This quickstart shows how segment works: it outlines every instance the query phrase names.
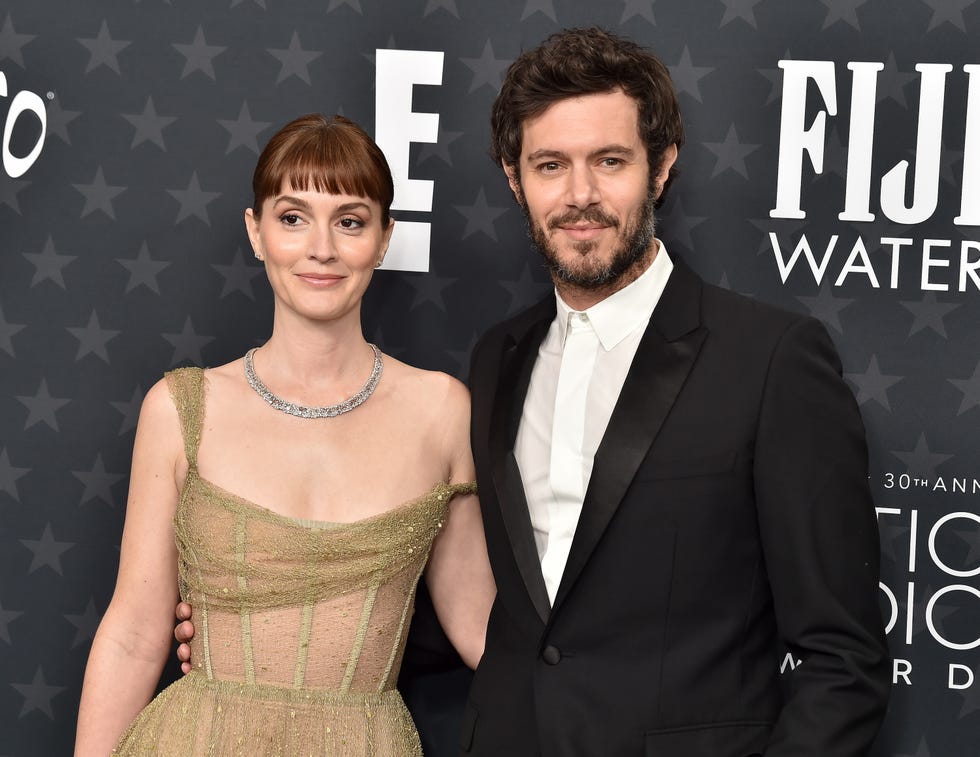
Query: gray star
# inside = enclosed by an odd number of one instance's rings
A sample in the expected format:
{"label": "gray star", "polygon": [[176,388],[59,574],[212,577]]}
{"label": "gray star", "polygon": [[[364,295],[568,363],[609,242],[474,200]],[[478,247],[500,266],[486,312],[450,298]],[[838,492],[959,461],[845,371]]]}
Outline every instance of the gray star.
{"label": "gray star", "polygon": [[507,212],[508,208],[491,206],[487,202],[483,187],[481,187],[474,203],[468,206],[462,205],[453,205],[453,208],[465,217],[467,221],[462,240],[477,232],[482,232],[496,243],[497,239],[493,223],[495,219]]}
{"label": "gray star", "polygon": [[976,406],[980,406],[980,363],[978,363],[969,379],[964,380],[956,379],[948,379],[959,391],[963,393],[963,400],[957,413],[959,415]]}
{"label": "gray star", "polygon": [[112,487],[117,483],[127,477],[123,474],[113,474],[107,473],[100,453],[97,453],[92,469],[88,471],[72,471],[73,475],[84,484],[84,490],[78,505],[83,505],[94,499],[100,499],[110,506],[115,506],[115,500],[112,494]]}
{"label": "gray star", "polygon": [[868,368],[865,373],[844,373],[845,377],[858,387],[857,401],[860,406],[870,399],[874,399],[887,410],[891,411],[887,394],[887,389],[902,380],[902,376],[882,374],[879,369],[877,356],[872,354]]}
{"label": "gray star", "polygon": [[56,136],[66,144],[71,144],[67,126],[81,114],[81,111],[72,111],[63,109],[60,104],[57,98],[46,102],[47,128],[48,135]]}
{"label": "gray star", "polygon": [[918,79],[919,75],[915,73],[903,72],[898,69],[894,53],[890,52],[881,72],[879,73],[876,94],[876,102],[881,102],[886,99],[891,99],[904,109],[908,108],[905,92],[906,86]]}
{"label": "gray star", "polygon": [[161,335],[174,346],[174,352],[171,359],[171,365],[176,365],[185,359],[198,366],[204,366],[201,350],[203,346],[214,340],[214,337],[200,336],[194,331],[190,317],[188,315],[181,333],[166,333]]}
{"label": "gray star", "polygon": [[141,386],[137,385],[129,401],[111,401],[109,404],[119,412],[123,417],[118,433],[120,436],[132,429],[136,428],[144,394]]}
{"label": "gray star", "polygon": [[103,65],[113,70],[116,74],[120,74],[119,64],[116,56],[122,50],[130,45],[130,41],[113,40],[110,35],[106,21],[103,18],[97,38],[78,38],[77,41],[89,50],[90,58],[85,70],[86,74]]}
{"label": "gray star", "polygon": [[719,28],[724,26],[737,18],[741,18],[745,21],[753,28],[758,29],[757,24],[754,14],[754,7],[759,4],[762,0],[721,0],[726,8],[725,14],[723,17]]}
{"label": "gray star", "polygon": [[29,186],[32,182],[24,180],[15,180],[5,177],[4,181],[0,182],[0,205],[6,205],[19,215],[21,214],[18,198],[18,194]]}
{"label": "gray star", "polygon": [[[959,529],[954,531],[957,537],[961,539],[968,547],[968,551],[966,556],[963,561],[963,566],[968,566],[972,565],[980,560],[980,532],[975,528]],[[974,569],[966,567],[965,570],[969,570]]]}
{"label": "gray star", "polygon": [[[962,160],[964,156],[964,152],[951,149],[947,147],[943,140],[940,155],[940,176],[946,183],[955,188],[958,188],[959,175],[954,172],[954,166]],[[915,150],[908,150],[914,160]]]}
{"label": "gray star", "polygon": [[25,613],[17,611],[4,610],[0,604],[0,639],[8,644],[12,644],[9,632],[8,625],[19,617]]}
{"label": "gray star", "polygon": [[327,9],[327,13],[329,13],[344,5],[351,7],[356,13],[363,15],[360,3],[360,0],[331,0]]}
{"label": "gray star", "polygon": [[901,301],[900,304],[913,314],[914,318],[910,328],[909,337],[926,327],[930,328],[946,340],[947,336],[943,319],[946,315],[960,307],[961,303],[939,303],[935,292],[927,292],[921,301]]}
{"label": "gray star", "polygon": [[920,433],[916,446],[912,451],[890,451],[892,455],[898,458],[905,464],[910,475],[930,479],[936,477],[936,469],[954,456],[949,454],[931,452],[926,441],[924,433]]}
{"label": "gray star", "polygon": [[112,204],[113,198],[125,191],[127,187],[110,185],[106,183],[101,165],[100,165],[91,184],[72,184],[85,198],[85,204],[80,217],[84,217],[95,211],[102,211],[111,219],[115,220],[114,210]]}
{"label": "gray star", "polygon": [[442,119],[440,119],[440,124],[436,143],[423,143],[417,161],[419,165],[431,157],[437,157],[444,161],[447,165],[452,166],[452,162],[449,151],[449,146],[463,135],[463,132],[455,132],[445,131],[442,127]]}
{"label": "gray star", "polygon": [[[927,583],[920,596],[914,600],[912,609],[909,611],[913,618],[924,619],[913,622],[913,638],[925,631],[927,627],[924,621],[928,602],[934,594],[937,587]],[[956,613],[959,608],[951,606],[942,602],[937,602],[933,607],[932,615],[935,627],[941,631],[945,630],[943,620]]]}
{"label": "gray star", "polygon": [[7,321],[3,313],[2,308],[0,308],[0,350],[7,352],[10,356],[15,357],[12,341],[12,336],[25,328],[25,325],[11,323]]}
{"label": "gray star", "polygon": [[78,630],[72,643],[71,648],[73,649],[84,643],[92,641],[101,619],[102,614],[96,609],[93,598],[90,597],[86,606],[85,611],[81,614],[65,614],[65,618]]}
{"label": "gray star", "polygon": [[726,170],[730,169],[749,179],[744,159],[762,145],[756,144],[744,144],[739,142],[734,123],[732,122],[723,143],[703,143],[707,148],[716,155],[717,159],[711,178],[714,178]]}
{"label": "gray star", "polygon": [[180,208],[175,223],[179,223],[186,218],[193,215],[203,221],[206,225],[210,226],[210,221],[206,205],[220,196],[221,192],[211,192],[202,190],[195,171],[193,172],[186,190],[168,190],[166,191],[180,203]]}
{"label": "gray star", "polygon": [[157,114],[151,97],[148,97],[143,112],[139,114],[121,114],[135,128],[134,138],[130,148],[134,148],[145,141],[150,141],[159,146],[162,150],[167,151],[163,138],[162,130],[175,121],[177,117],[165,117]]}
{"label": "gray star", "polygon": [[526,19],[535,13],[539,12],[551,19],[553,22],[557,23],[553,0],[526,0],[525,8],[521,17],[522,21]]}
{"label": "gray star", "polygon": [[430,273],[422,274],[409,274],[405,276],[405,280],[413,289],[415,294],[409,310],[413,310],[426,302],[432,302],[440,311],[447,312],[443,294],[444,290],[456,282],[456,278],[445,278],[436,276]]}
{"label": "gray star", "polygon": [[760,234],[760,246],[756,254],[774,254],[772,242],[769,236],[769,231],[778,232],[777,237],[792,239],[809,224],[806,219],[780,219],[776,221],[770,218],[763,219],[750,219],[750,223],[757,228]]}
{"label": "gray star", "polygon": [[55,431],[59,430],[56,417],[56,411],[70,402],[70,398],[56,398],[51,396],[46,385],[46,380],[42,378],[35,396],[20,395],[16,397],[24,406],[28,408],[29,414],[24,426],[25,430],[42,421]]}
{"label": "gray star", "polygon": [[820,320],[827,325],[831,326],[840,333],[844,333],[840,320],[840,312],[856,300],[835,296],[829,286],[825,286],[818,292],[817,296],[797,296],[797,299],[805,305],[812,316]]}
{"label": "gray star", "polygon": [[62,269],[75,260],[77,256],[71,255],[60,255],[56,253],[51,236],[49,236],[41,253],[23,253],[24,256],[35,269],[31,284],[32,287],[44,280],[49,279],[62,288],[66,289],[63,277]]}
{"label": "gray star", "polygon": [[227,47],[207,45],[202,27],[198,26],[192,43],[188,44],[173,43],[173,47],[185,58],[185,64],[181,76],[182,80],[195,71],[199,71],[215,81],[215,75],[213,67],[213,58],[225,51]]}
{"label": "gray star", "polygon": [[52,686],[47,684],[41,666],[38,666],[32,682],[28,684],[11,683],[11,686],[23,696],[25,700],[18,718],[22,718],[34,710],[42,711],[50,720],[54,720],[51,702],[52,698],[70,687],[64,686]]}
{"label": "gray star", "polygon": [[[783,70],[778,68],[757,69],[758,72],[770,82],[770,91],[765,103],[766,106],[780,99],[781,98],[783,78]],[[779,60],[792,60],[792,55],[788,49]]]}
{"label": "gray star", "polygon": [[6,448],[0,448],[0,491],[3,491],[10,495],[13,499],[19,502],[19,493],[15,482],[32,471],[30,468],[22,468],[11,464]]}
{"label": "gray star", "polygon": [[490,86],[495,92],[499,92],[502,82],[503,74],[512,61],[495,58],[491,42],[488,38],[480,58],[462,58],[461,60],[474,74],[469,90],[470,94],[484,85]]}
{"label": "gray star", "polygon": [[456,4],[456,0],[427,0],[426,6],[423,13],[423,18],[440,8],[446,11],[458,19],[460,18],[459,12]]}
{"label": "gray star", "polygon": [[294,31],[287,49],[267,49],[268,52],[280,61],[281,67],[276,83],[280,83],[291,76],[295,76],[307,84],[311,84],[309,69],[309,64],[314,60],[322,55],[321,51],[304,50],[301,46],[298,33]]}
{"label": "gray star", "polygon": [[212,264],[212,268],[223,277],[224,281],[220,299],[234,292],[239,291],[254,301],[254,295],[252,287],[252,280],[264,274],[264,269],[250,262],[248,256],[239,248],[236,252],[231,265]]}
{"label": "gray star", "polygon": [[857,8],[865,4],[869,0],[821,0],[822,4],[828,8],[828,12],[822,28],[826,29],[833,24],[841,20],[847,23],[860,32],[860,27],[856,12]]}
{"label": "gray star", "polygon": [[903,544],[907,543],[907,534],[911,531],[910,526],[902,526],[885,523],[879,521],[879,528],[881,548],[881,553],[889,558],[892,562],[896,562],[898,559],[895,548],[895,543],[899,542]]}
{"label": "gray star", "polygon": [[146,287],[155,293],[160,294],[157,277],[160,272],[171,265],[171,263],[153,260],[150,255],[146,241],[144,241],[136,258],[132,260],[116,258],[117,262],[128,270],[130,275],[125,290],[126,294],[141,285]]}
{"label": "gray star", "polygon": [[934,11],[927,31],[931,31],[944,23],[950,23],[964,33],[967,31],[962,11],[974,4],[975,0],[922,0]]}
{"label": "gray star", "polygon": [[25,68],[22,55],[22,48],[28,43],[35,38],[36,35],[21,34],[16,33],[9,11],[2,28],[0,28],[0,60],[9,59],[15,63],[23,69]]}
{"label": "gray star", "polygon": [[655,0],[624,0],[624,11],[620,21],[620,25],[624,23],[635,16],[639,16],[645,19],[652,25],[656,25],[653,9]]}
{"label": "gray star", "polygon": [[94,354],[109,365],[109,358],[107,352],[107,342],[119,334],[120,330],[102,329],[99,322],[96,311],[93,309],[87,325],[83,327],[68,327],[67,329],[79,342],[79,347],[76,357],[76,362],[86,355]]}
{"label": "gray star", "polygon": [[550,281],[545,282],[537,280],[532,276],[530,262],[525,262],[518,279],[514,281],[500,281],[499,283],[511,294],[511,298],[506,315],[510,315],[541,299],[553,286]]}
{"label": "gray star", "polygon": [[669,223],[666,228],[667,234],[671,243],[671,248],[676,242],[691,252],[696,249],[691,233],[693,229],[706,221],[707,217],[692,216],[687,213],[681,195],[676,195],[669,209]]}
{"label": "gray star", "polygon": [[229,132],[229,141],[226,154],[230,153],[239,146],[245,147],[257,156],[260,152],[257,136],[271,124],[271,122],[253,120],[246,101],[243,101],[237,120],[218,120],[219,124]]}
{"label": "gray star", "polygon": [[688,47],[685,45],[678,63],[669,67],[671,76],[677,93],[687,92],[701,103],[702,99],[698,82],[705,76],[711,73],[715,69],[711,67],[701,67],[693,65]]}
{"label": "gray star", "polygon": [[42,567],[48,566],[59,575],[63,575],[62,567],[60,562],[62,554],[75,546],[75,542],[59,542],[54,539],[50,522],[47,523],[39,540],[20,539],[19,541],[34,554],[27,574],[31,574]]}

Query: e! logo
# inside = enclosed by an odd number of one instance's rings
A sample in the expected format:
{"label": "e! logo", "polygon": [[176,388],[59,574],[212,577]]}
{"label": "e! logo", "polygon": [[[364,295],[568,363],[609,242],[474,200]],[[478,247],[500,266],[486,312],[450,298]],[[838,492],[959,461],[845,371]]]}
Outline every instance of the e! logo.
{"label": "e! logo", "polygon": [[[40,156],[46,134],[46,111],[44,103],[38,95],[30,91],[22,90],[15,95],[10,104],[3,129],[2,160],[5,172],[10,178],[18,178],[27,172]],[[10,143],[14,127],[18,119],[27,112],[33,112],[40,122],[41,129],[38,139],[28,154],[19,158],[11,152]],[[4,98],[8,96],[7,80],[4,73],[0,71],[0,97]]]}

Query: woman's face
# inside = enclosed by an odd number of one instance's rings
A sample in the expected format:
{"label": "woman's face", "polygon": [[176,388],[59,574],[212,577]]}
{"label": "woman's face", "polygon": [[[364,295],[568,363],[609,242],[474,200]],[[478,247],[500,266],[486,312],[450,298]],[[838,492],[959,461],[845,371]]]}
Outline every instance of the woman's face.
{"label": "woman's face", "polygon": [[265,199],[258,218],[252,208],[245,212],[246,225],[253,250],[264,263],[276,299],[277,309],[284,307],[307,319],[322,321],[334,320],[359,311],[359,306],[374,269],[381,262],[387,249],[394,223],[391,219],[386,228],[382,227],[380,205],[374,200],[346,194],[335,195],[316,191],[298,191],[287,185],[276,195]]}

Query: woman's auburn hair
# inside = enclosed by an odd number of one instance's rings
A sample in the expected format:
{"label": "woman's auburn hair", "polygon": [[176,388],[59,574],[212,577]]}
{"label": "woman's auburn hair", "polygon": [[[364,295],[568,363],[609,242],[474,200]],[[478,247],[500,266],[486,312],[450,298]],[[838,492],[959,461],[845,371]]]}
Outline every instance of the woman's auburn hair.
{"label": "woman's auburn hair", "polygon": [[260,155],[253,175],[254,213],[259,218],[264,200],[278,194],[287,185],[298,191],[316,191],[334,194],[348,194],[373,200],[380,205],[382,227],[387,228],[394,189],[390,169],[384,154],[371,137],[356,123],[340,115],[329,118],[319,114],[310,114],[299,117],[282,127],[269,141]]}

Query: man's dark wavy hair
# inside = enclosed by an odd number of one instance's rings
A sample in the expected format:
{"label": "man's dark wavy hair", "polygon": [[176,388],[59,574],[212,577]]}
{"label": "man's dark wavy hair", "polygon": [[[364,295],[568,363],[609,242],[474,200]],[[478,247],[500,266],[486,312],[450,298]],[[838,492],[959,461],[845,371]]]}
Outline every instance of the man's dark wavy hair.
{"label": "man's dark wavy hair", "polygon": [[[500,91],[492,107],[490,153],[493,161],[517,168],[522,146],[522,129],[524,121],[539,115],[555,102],[571,97],[608,92],[620,89],[638,103],[640,136],[647,149],[651,178],[658,172],[666,150],[674,143],[679,149],[684,141],[684,132],[676,94],[667,68],[657,57],[636,43],[598,28],[568,29],[551,35],[539,47],[521,54],[509,67]],[[657,203],[658,208],[678,170],[672,166]]]}

